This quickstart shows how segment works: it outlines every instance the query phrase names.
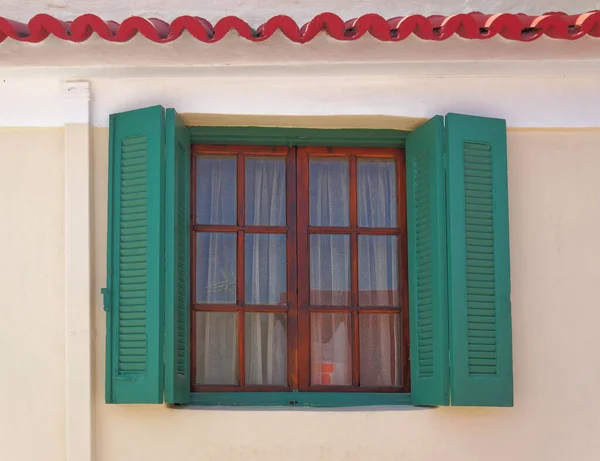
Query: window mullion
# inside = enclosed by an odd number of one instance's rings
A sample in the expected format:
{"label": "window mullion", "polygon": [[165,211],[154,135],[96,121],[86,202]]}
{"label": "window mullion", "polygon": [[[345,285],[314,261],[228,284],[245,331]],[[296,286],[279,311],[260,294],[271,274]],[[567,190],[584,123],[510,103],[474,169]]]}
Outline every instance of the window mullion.
{"label": "window mullion", "polygon": [[351,264],[351,295],[352,317],[351,326],[352,330],[351,334],[352,372],[352,386],[357,389],[360,384],[360,363],[359,344],[358,291],[358,232],[356,231],[358,226],[357,186],[357,159],[356,155],[351,155],[349,159],[349,204],[350,208],[349,212],[350,216],[351,238],[350,258]]}
{"label": "window mullion", "polygon": [[308,160],[306,148],[296,148],[297,166],[297,200],[296,204],[297,210],[297,248],[298,294],[297,298],[298,322],[298,382],[300,391],[308,391],[309,386],[310,364],[309,360],[310,348],[310,329],[308,308],[309,304],[309,259],[308,236],[309,203],[308,180]]}
{"label": "window mullion", "polygon": [[298,288],[298,268],[297,245],[297,218],[296,214],[297,198],[297,165],[297,148],[291,147],[287,151],[286,166],[286,192],[287,196],[286,207],[286,215],[287,237],[286,245],[287,253],[287,295],[288,309],[287,316],[288,330],[287,334],[288,346],[288,384],[291,390],[298,390],[300,378],[299,373],[299,345]]}
{"label": "window mullion", "polygon": [[237,303],[240,308],[237,313],[238,334],[238,353],[239,383],[240,387],[244,387],[245,383],[245,350],[244,325],[245,317],[243,307],[245,303],[244,294],[244,258],[245,232],[240,228],[244,226],[245,222],[245,165],[243,153],[238,152],[237,157],[237,224],[238,228],[237,237],[237,281],[236,285],[237,293]]}

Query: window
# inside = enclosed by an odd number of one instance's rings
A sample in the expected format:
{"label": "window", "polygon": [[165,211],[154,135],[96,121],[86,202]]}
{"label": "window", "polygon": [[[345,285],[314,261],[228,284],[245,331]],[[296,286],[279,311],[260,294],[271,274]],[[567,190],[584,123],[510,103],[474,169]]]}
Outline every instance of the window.
{"label": "window", "polygon": [[213,405],[302,405],[333,406],[386,404],[511,406],[513,401],[506,138],[505,121],[457,114],[436,116],[410,133],[396,130],[312,130],[285,128],[217,127],[187,127],[173,109],[158,106],[111,115],[106,288],[102,290],[107,314],[106,343],[106,401],[110,403],[166,403]]}
{"label": "window", "polygon": [[409,377],[407,349],[407,306],[406,225],[404,154],[401,149],[306,147],[192,146],[193,187],[192,290],[193,304],[191,362],[193,391],[338,391],[399,392],[408,390]]}
{"label": "window", "polygon": [[193,193],[193,273],[192,290],[194,299],[192,325],[192,387],[195,391],[288,390],[297,379],[297,336],[295,319],[297,315],[296,272],[293,267],[296,262],[296,233],[293,201],[296,194],[294,187],[295,158],[293,150],[284,147],[264,148],[218,146],[194,146],[192,150]]}

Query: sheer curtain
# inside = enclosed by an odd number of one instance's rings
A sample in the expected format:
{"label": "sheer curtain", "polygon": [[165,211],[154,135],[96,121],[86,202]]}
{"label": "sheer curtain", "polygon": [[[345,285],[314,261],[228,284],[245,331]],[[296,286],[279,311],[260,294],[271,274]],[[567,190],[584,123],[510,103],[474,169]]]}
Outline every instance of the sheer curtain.
{"label": "sheer curtain", "polygon": [[[268,385],[285,385],[287,381],[287,319],[285,314],[265,313],[247,313],[245,319],[245,358],[246,380],[247,384]],[[245,244],[245,304],[283,304],[287,303],[286,258],[286,236],[282,234],[247,234]],[[285,159],[247,158],[246,163],[246,225],[281,226],[286,225],[286,200]]]}
{"label": "sheer curtain", "polygon": [[197,191],[196,210],[198,224],[236,224],[236,206],[237,184],[236,180],[237,160],[235,156],[201,156],[197,161],[196,184]]}
{"label": "sheer curtain", "polygon": [[352,374],[351,323],[351,315],[347,313],[311,313],[310,325],[311,333],[311,385],[352,385]]}
{"label": "sheer curtain", "polygon": [[396,182],[395,161],[380,159],[374,160],[360,159],[357,164],[358,225],[362,227],[397,227],[397,197]]}
{"label": "sheer curtain", "polygon": [[[397,237],[378,235],[373,236],[359,235],[358,247],[359,253],[359,306],[399,306],[398,281]],[[397,375],[397,349],[399,330],[395,325],[399,314],[369,314],[361,313],[359,329],[361,340],[361,385],[394,386],[400,385]]]}
{"label": "sheer curtain", "polygon": [[[246,382],[250,384],[274,385],[287,383],[287,316],[280,313],[248,313],[245,317],[245,358]],[[351,315],[347,313],[312,313],[311,318],[311,383],[326,385],[348,385],[352,384]],[[247,234],[245,242],[245,303],[250,304],[286,304],[286,236],[282,234]],[[236,313],[197,313],[197,382],[204,384],[234,384],[238,383],[237,326]],[[350,305],[350,236],[346,234],[310,235],[310,304],[318,306]],[[360,314],[361,386],[399,386],[398,349],[400,332],[398,314],[364,314]],[[398,249],[396,236],[362,236],[358,241],[359,301],[360,306],[398,306]],[[236,304],[236,233],[205,233],[198,235],[197,302]],[[281,226],[286,224],[286,176],[284,160],[247,157],[245,171],[246,225]],[[310,225],[349,227],[349,185],[348,162],[335,159],[310,159]],[[358,222],[363,227],[397,227],[395,162],[383,161],[358,161]],[[229,165],[215,162],[204,166],[204,174],[198,176],[198,216],[205,216],[203,223],[236,223],[235,178]]]}
{"label": "sheer curtain", "polygon": [[349,174],[348,161],[331,158],[310,159],[309,166],[310,226],[349,226]]}
{"label": "sheer curtain", "polygon": [[[311,384],[348,385],[352,384],[351,315],[344,313],[312,313],[311,318]],[[310,241],[310,305],[334,306],[350,304],[350,278],[351,256],[349,235],[312,235]],[[376,236],[360,235],[358,239],[359,306],[399,306],[397,236]],[[395,314],[375,314],[361,313],[359,322],[361,359],[361,386],[396,386],[400,384],[398,376],[397,353],[399,329],[397,323],[399,316]],[[362,227],[383,227],[392,228],[397,226],[397,199],[395,161],[382,159],[371,161],[359,159],[357,173],[358,225]],[[349,226],[349,213],[348,161],[332,159],[314,160],[310,161],[310,224],[321,226]]]}
{"label": "sheer curtain", "polygon": [[400,346],[400,314],[361,314],[359,323],[360,339],[360,381],[361,387],[378,386],[392,386],[397,387],[401,385],[401,374],[399,344]]}
{"label": "sheer curtain", "polygon": [[196,332],[197,336],[196,383],[210,385],[236,385],[238,381],[238,371],[237,322],[236,313],[214,312],[196,312],[196,319],[197,325]]}
{"label": "sheer curtain", "polygon": [[[248,384],[267,385],[287,383],[287,318],[285,314],[265,313],[246,313],[245,318],[245,379]],[[245,237],[245,304],[286,304],[286,236],[282,234],[259,234],[247,233]],[[286,222],[286,202],[285,159],[247,157],[245,161],[245,220],[247,226],[284,226]],[[234,313],[206,312],[199,320],[197,381],[203,384],[236,384],[238,380],[237,353],[237,322]],[[198,246],[199,258],[198,302],[236,304],[235,293],[235,256],[237,246],[234,233],[208,234]],[[203,183],[197,190],[214,199],[205,201],[200,194],[198,201],[203,203],[202,211],[211,224],[222,223],[235,224],[236,204],[234,199],[224,202],[218,198],[232,196],[227,187],[235,187],[235,178],[231,178],[228,170],[210,165]]]}
{"label": "sheer curtain", "polygon": [[[350,239],[348,234],[339,235],[325,234],[313,234],[310,238],[310,305],[350,305]],[[326,158],[311,160],[309,169],[310,211],[310,226],[329,226],[344,227],[349,225],[349,197],[348,164],[347,160]]]}
{"label": "sheer curtain", "polygon": [[[350,338],[351,334],[351,316],[346,313],[311,313],[311,385],[352,385],[351,367],[352,355]],[[350,305],[350,271],[351,265],[350,238],[349,234],[335,235],[312,234],[310,238],[310,305],[317,306]],[[310,226],[331,226],[344,227],[349,226],[349,177],[348,160],[331,158],[310,159],[309,175],[310,207]]]}
{"label": "sheer curtain", "polygon": [[[396,236],[373,235],[359,235],[358,243],[359,271],[359,306],[399,306],[398,279],[398,249]],[[361,386],[400,386],[398,360],[399,314],[361,314],[359,324],[360,340]],[[389,228],[397,226],[397,199],[395,161],[378,159],[373,161],[362,159],[358,161],[357,174],[358,220],[359,226],[370,227],[385,227]]]}
{"label": "sheer curtain", "polygon": [[[235,313],[213,312],[197,312],[196,317],[196,341],[198,349],[196,359],[196,381],[201,384],[238,384],[238,374],[237,318]],[[196,302],[202,304],[236,304],[236,233],[198,233],[196,239],[197,260]],[[201,224],[236,224],[236,194],[237,188],[236,177],[236,156],[203,156],[198,159],[196,175],[197,193],[196,209],[197,221]]]}
{"label": "sheer curtain", "polygon": [[[237,352],[237,321],[235,312],[198,312],[196,317],[197,327],[197,382],[203,384],[236,384],[238,379]],[[196,236],[198,275],[196,294],[197,302],[204,304],[234,304],[236,300],[236,278],[235,274],[236,260],[236,233],[200,233]]]}

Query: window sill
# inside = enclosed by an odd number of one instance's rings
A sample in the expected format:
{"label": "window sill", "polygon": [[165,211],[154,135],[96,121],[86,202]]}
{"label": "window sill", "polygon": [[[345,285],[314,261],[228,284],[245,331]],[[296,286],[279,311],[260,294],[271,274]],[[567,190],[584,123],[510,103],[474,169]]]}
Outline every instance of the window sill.
{"label": "window sill", "polygon": [[412,406],[411,394],[407,393],[400,394],[380,393],[343,393],[327,392],[321,393],[307,392],[205,392],[203,393],[191,393],[189,404],[195,406],[242,406],[253,407],[257,406],[268,407],[272,406],[285,407],[301,407],[332,408],[366,406]]}

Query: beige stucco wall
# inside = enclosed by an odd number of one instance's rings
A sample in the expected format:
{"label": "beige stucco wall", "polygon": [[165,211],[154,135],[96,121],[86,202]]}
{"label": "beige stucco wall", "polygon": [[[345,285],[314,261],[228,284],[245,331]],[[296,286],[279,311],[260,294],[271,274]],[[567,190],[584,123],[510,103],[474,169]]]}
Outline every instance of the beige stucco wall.
{"label": "beige stucco wall", "polygon": [[[92,344],[93,394],[91,448],[88,442],[87,330],[87,286],[65,275],[65,263],[73,260],[75,269],[87,269],[87,255],[76,249],[86,237],[87,208],[77,206],[87,179],[75,176],[86,169],[75,153],[87,154],[81,126],[70,130],[70,141],[65,148],[63,128],[0,128],[0,287],[0,461],[74,461],[321,460],[494,461],[499,460],[592,461],[600,460],[600,399],[596,390],[600,381],[600,337],[595,333],[600,319],[598,285],[600,176],[599,130],[510,130],[509,135],[509,178],[513,306],[515,407],[510,409],[351,409],[332,411],[305,409],[169,409],[163,406],[104,405],[104,314],[99,293],[105,282],[108,129],[93,129],[92,259],[93,263]],[[415,119],[453,111],[505,118],[512,127],[600,127],[600,117],[592,95],[597,94],[598,40],[587,37],[573,42],[543,38],[527,44],[505,40],[469,41],[455,37],[443,42],[422,41],[413,36],[399,44],[382,43],[367,37],[352,43],[335,42],[324,34],[302,47],[278,35],[258,46],[232,34],[217,44],[203,45],[188,35],[168,45],[158,45],[138,36],[121,47],[94,37],[78,45],[51,38],[37,45],[6,40],[1,45],[0,126],[61,126],[66,122],[107,126],[109,113],[157,104],[203,115],[195,123],[287,123],[295,126],[332,127],[402,127],[399,115]],[[162,0],[3,0],[0,15],[25,22],[38,13],[49,13],[67,21],[88,12],[119,21],[133,14],[170,20],[186,13],[214,20],[236,14],[254,26],[281,12],[302,23],[328,9],[347,19],[372,11],[388,17],[410,14],[450,14],[472,10],[536,14],[555,9],[576,13],[600,7],[598,1],[524,0],[353,0],[248,0],[179,0],[173,3]],[[60,81],[90,79],[94,103],[66,101]],[[65,199],[65,181],[72,189]]]}
{"label": "beige stucco wall", "polygon": [[[599,211],[600,130],[509,130],[509,176],[515,388],[515,408],[505,409],[361,409],[329,411],[306,409],[214,409],[174,410],[161,406],[104,405],[104,318],[99,289],[104,286],[108,129],[93,129],[93,302],[94,453],[96,461],[223,460],[362,460],[366,459],[424,461],[443,459],[453,461],[557,460],[589,461],[600,459],[600,400],[596,389],[600,380],[600,358],[598,268],[600,215]],[[0,324],[0,461],[63,461],[65,457],[64,200],[63,129],[1,128],[0,133],[0,214],[3,218],[0,242],[0,273],[2,277],[2,320]]]}
{"label": "beige stucco wall", "polygon": [[[94,427],[94,446],[97,461],[220,460],[360,460],[364,459],[426,461],[441,459],[453,461],[558,460],[588,461],[600,459],[600,401],[597,390],[600,379],[600,337],[596,331],[600,319],[598,283],[599,228],[600,178],[600,130],[510,130],[509,135],[509,181],[514,351],[515,407],[510,409],[458,408],[428,410],[408,409],[364,409],[329,411],[306,409],[227,410],[219,409],[172,410],[162,406],[121,406],[104,404],[104,318],[99,290],[104,286],[108,129],[93,130],[94,287]],[[44,359],[44,351],[15,337],[8,349],[22,346],[31,352],[33,364]],[[40,323],[31,333],[47,328]],[[55,270],[62,269],[57,259]]]}
{"label": "beige stucco wall", "polygon": [[0,461],[64,460],[65,455],[65,407],[64,386],[65,382],[64,337],[64,205],[63,130],[59,128],[0,128],[0,273],[2,294],[0,307]]}

